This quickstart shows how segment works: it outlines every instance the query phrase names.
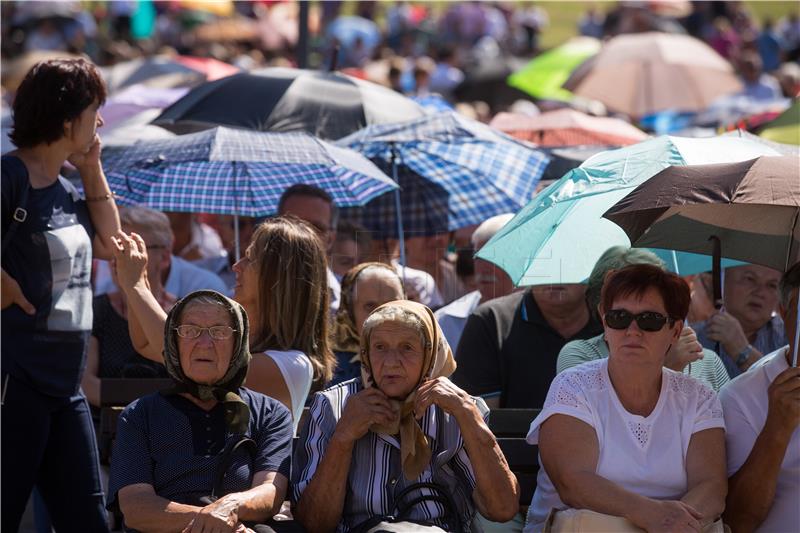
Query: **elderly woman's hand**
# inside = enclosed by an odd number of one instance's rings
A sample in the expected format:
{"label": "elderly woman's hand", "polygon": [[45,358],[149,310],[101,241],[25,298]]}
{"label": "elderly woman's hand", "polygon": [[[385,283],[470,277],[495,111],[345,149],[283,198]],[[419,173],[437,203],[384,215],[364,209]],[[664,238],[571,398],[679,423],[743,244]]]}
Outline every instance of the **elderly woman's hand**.
{"label": "elderly woman's hand", "polygon": [[133,233],[126,235],[123,231],[116,237],[112,237],[114,255],[112,268],[114,268],[117,278],[117,282],[121,289],[126,290],[130,289],[138,283],[146,279],[146,269],[148,257],[145,243],[139,234]]}
{"label": "elderly woman's hand", "polygon": [[473,407],[474,403],[472,397],[454,384],[447,377],[439,377],[435,379],[426,379],[418,389],[416,394],[414,410],[415,415],[418,419],[422,417],[430,405],[436,404],[446,412],[456,417],[462,412]]}
{"label": "elderly woman's hand", "polygon": [[703,531],[700,520],[704,517],[690,505],[682,501],[674,500],[651,500],[650,504],[642,506],[637,509],[633,518],[634,523],[650,533],[691,533]]}
{"label": "elderly woman's hand", "polygon": [[223,497],[201,509],[194,519],[189,523],[182,533],[237,533],[241,530],[238,516],[239,502],[235,498]]}
{"label": "elderly woman's hand", "polygon": [[341,438],[350,443],[355,442],[367,433],[372,425],[390,425],[396,421],[399,415],[392,407],[387,396],[376,387],[369,387],[348,398],[345,408],[335,430],[334,436]]}
{"label": "elderly woman's hand", "polygon": [[703,347],[697,340],[696,334],[690,327],[686,326],[682,330],[678,341],[672,345],[671,349],[667,353],[665,364],[666,367],[681,373],[689,363],[702,359],[703,355]]}

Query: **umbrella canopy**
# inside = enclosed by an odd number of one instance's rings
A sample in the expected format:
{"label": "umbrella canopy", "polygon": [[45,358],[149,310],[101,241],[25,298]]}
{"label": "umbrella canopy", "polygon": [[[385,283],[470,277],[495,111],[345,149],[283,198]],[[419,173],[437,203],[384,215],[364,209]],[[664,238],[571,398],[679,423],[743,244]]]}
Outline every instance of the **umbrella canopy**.
{"label": "umbrella canopy", "polygon": [[532,60],[519,70],[508,77],[507,83],[535,98],[564,101],[570,101],[573,97],[572,93],[561,87],[576,67],[600,51],[601,44],[599,40],[591,37],[576,37],[561,45],[541,54]]}
{"label": "umbrella canopy", "polygon": [[620,35],[609,40],[597,55],[591,59],[588,68],[580,69],[581,73],[567,80],[564,87],[583,97],[599,100],[612,109],[638,118],[664,110],[695,111],[703,110],[721,95],[740,91],[742,86],[730,64],[710,47],[698,39],[684,35],[649,32],[645,33]]}
{"label": "umbrella canopy", "polygon": [[719,238],[724,256],[764,265],[783,271],[800,260],[800,158],[789,156],[764,156],[742,162],[706,165],[669,167],[636,188],[603,215],[624,229],[635,246],[667,247],[707,254],[712,252],[711,235]]}
{"label": "umbrella canopy", "polygon": [[795,100],[791,107],[773,121],[765,125],[760,132],[760,136],[766,139],[773,141],[787,144],[800,145],[800,100]]}
{"label": "umbrella canopy", "polygon": [[[401,190],[402,220],[404,232],[415,235],[428,235],[450,231],[481,222],[494,215],[518,210],[532,195],[549,159],[546,155],[485,125],[451,112],[436,114],[399,124],[371,126],[340,140],[337,144],[355,149],[370,159],[388,174],[393,170],[393,156]],[[388,196],[376,199],[365,206],[361,213],[361,223],[381,238],[398,237],[397,213],[393,198]]]}
{"label": "umbrella canopy", "polygon": [[194,89],[163,112],[153,123],[179,133],[198,131],[220,125],[231,126],[261,131],[305,131],[326,139],[338,139],[368,125],[397,122],[425,115],[424,110],[411,100],[385,87],[337,73],[285,68],[269,68],[261,70],[239,74],[204,84]]}
{"label": "umbrella canopy", "polygon": [[[543,191],[525,207],[478,252],[478,256],[498,265],[509,274],[515,285],[530,285],[568,283],[580,283],[587,279],[598,258],[610,247],[617,245],[630,246],[630,239],[620,227],[602,217],[603,213],[636,187],[667,167],[674,165],[727,162],[751,159],[760,155],[778,155],[776,151],[761,143],[731,136],[700,139],[663,136],[620,149],[600,153],[592,157]],[[710,258],[678,256],[679,270],[681,274],[710,270]],[[664,257],[670,267],[673,263],[671,253]]]}
{"label": "umbrella canopy", "polygon": [[535,143],[541,146],[610,145],[626,146],[648,138],[647,134],[621,119],[602,117],[595,117],[570,109],[561,109],[531,117],[512,113],[498,113],[489,125],[518,139]]}
{"label": "umbrella canopy", "polygon": [[164,88],[187,87],[199,84],[207,79],[204,73],[179,62],[173,57],[162,55],[131,60],[108,67],[102,67],[101,71],[109,90],[112,94],[124,88],[139,84],[157,88]]}
{"label": "umbrella canopy", "polygon": [[361,205],[375,197],[396,188],[395,183],[359,154],[321,141],[305,133],[265,133],[219,127],[201,132],[164,140],[144,141],[103,158],[109,183],[122,205],[143,204],[162,211],[197,212],[259,217],[275,214],[281,193],[295,183],[313,184],[327,191],[338,206]]}

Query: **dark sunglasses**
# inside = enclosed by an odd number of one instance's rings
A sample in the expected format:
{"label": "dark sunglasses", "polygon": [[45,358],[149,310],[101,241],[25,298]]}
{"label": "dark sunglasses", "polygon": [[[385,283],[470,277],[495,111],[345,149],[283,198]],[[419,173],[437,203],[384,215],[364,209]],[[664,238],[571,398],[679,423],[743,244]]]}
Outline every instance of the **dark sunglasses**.
{"label": "dark sunglasses", "polygon": [[623,330],[627,329],[634,319],[640,329],[647,332],[656,332],[661,330],[667,322],[673,323],[674,321],[657,312],[646,311],[635,315],[626,310],[620,309],[607,311],[604,316],[606,324],[610,328],[618,330]]}

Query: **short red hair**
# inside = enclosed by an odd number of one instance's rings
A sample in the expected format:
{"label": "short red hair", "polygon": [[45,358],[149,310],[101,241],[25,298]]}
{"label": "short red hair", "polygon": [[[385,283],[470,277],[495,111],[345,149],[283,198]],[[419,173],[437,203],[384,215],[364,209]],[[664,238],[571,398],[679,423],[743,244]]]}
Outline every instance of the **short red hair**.
{"label": "short red hair", "polygon": [[601,308],[603,312],[610,310],[615,300],[619,298],[631,295],[641,296],[650,289],[655,289],[661,296],[668,318],[674,321],[683,321],[687,316],[691,299],[689,286],[681,277],[656,266],[645,264],[636,264],[608,272],[605,278],[601,293]]}

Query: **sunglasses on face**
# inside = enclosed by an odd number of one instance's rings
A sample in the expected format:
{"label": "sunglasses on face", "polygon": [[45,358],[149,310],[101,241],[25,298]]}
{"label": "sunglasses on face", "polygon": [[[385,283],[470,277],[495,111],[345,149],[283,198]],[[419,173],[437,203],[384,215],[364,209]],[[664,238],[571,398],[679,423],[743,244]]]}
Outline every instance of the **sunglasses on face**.
{"label": "sunglasses on face", "polygon": [[651,332],[656,332],[661,330],[667,322],[673,323],[674,321],[657,312],[648,311],[637,314],[630,313],[629,311],[621,309],[607,311],[604,316],[607,327],[617,330],[626,330],[635,319],[637,325],[642,331]]}

